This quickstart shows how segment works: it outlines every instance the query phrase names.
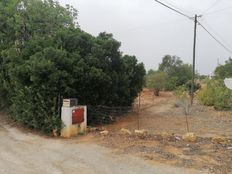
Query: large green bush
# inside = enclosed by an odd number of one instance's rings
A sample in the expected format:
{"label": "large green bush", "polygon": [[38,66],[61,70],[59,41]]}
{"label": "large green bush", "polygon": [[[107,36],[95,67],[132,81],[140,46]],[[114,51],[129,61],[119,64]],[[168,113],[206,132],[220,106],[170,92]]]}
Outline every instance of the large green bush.
{"label": "large green bush", "polygon": [[136,57],[127,55],[123,56],[120,50],[120,42],[116,41],[111,34],[101,33],[96,38],[76,27],[76,10],[69,6],[63,8],[57,3],[51,0],[10,0],[0,2],[0,20],[1,18],[0,30],[0,98],[2,105],[9,105],[11,116],[16,120],[31,128],[40,130],[48,133],[55,129],[59,131],[61,127],[60,114],[60,107],[62,98],[74,97],[79,99],[79,103],[94,106],[98,105],[117,106],[130,106],[141,90],[143,86],[145,72],[143,64],[137,62]]}
{"label": "large green bush", "polygon": [[232,91],[226,88],[222,80],[212,80],[208,81],[207,85],[202,88],[198,94],[198,99],[205,105],[210,106],[214,106],[215,109],[220,110],[225,110],[232,109]]}

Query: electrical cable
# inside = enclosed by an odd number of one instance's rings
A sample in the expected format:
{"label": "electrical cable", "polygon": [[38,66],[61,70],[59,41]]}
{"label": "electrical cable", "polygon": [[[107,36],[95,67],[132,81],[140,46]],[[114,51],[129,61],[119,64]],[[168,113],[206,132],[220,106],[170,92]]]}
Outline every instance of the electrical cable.
{"label": "electrical cable", "polygon": [[[205,25],[203,25],[198,21],[197,21],[198,23],[210,36],[219,44],[226,50],[230,53],[232,54],[232,50],[227,47],[212,34],[208,31],[210,30],[205,29],[207,28],[203,26]],[[163,3],[158,0],[153,0],[160,4],[172,10],[173,11],[174,11],[179,14],[183,16],[188,18],[188,19],[192,20],[193,18],[173,8]],[[217,4],[215,3],[218,3],[218,0],[216,0],[212,6],[209,8],[213,8],[211,7]],[[201,14],[200,16],[202,16]]]}
{"label": "electrical cable", "polygon": [[213,14],[225,11],[232,8],[232,6],[229,7],[221,9],[211,12],[204,14],[204,16],[212,15]]}
{"label": "electrical cable", "polygon": [[198,20],[198,23],[210,36],[219,44],[226,50],[230,53],[232,54],[232,50],[227,47],[220,41],[212,34],[208,31],[210,30],[205,29],[207,28],[203,26],[205,25],[202,25]]}
{"label": "electrical cable", "polygon": [[208,27],[211,31],[212,33],[213,31],[214,35],[216,35],[224,44],[229,45],[227,41],[216,31],[215,32],[215,28],[214,30],[213,28],[206,20],[205,18],[204,21],[205,25],[208,25],[205,27]]}
{"label": "electrical cable", "polygon": [[181,12],[186,14],[187,13],[191,13],[191,15],[195,15],[191,12],[189,11],[187,11],[181,8],[176,5],[173,4],[167,1],[171,1],[169,0],[162,0],[162,2],[163,2],[171,7],[180,11]]}
{"label": "electrical cable", "polygon": [[173,11],[174,11],[179,14],[183,16],[189,18],[187,19],[193,20],[191,19],[193,18],[188,15],[184,14],[184,13],[177,10],[172,7],[169,6],[163,3],[158,0],[153,0],[160,4],[168,8]]}
{"label": "electrical cable", "polygon": [[220,0],[215,0],[213,4],[208,8],[201,13],[203,15],[204,14],[214,7]]}

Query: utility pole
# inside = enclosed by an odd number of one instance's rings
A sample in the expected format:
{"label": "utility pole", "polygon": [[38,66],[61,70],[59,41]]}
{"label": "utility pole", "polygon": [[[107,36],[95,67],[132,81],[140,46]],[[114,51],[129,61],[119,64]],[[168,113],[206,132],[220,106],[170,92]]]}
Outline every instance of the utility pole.
{"label": "utility pole", "polygon": [[194,18],[193,18],[185,14],[180,11],[179,11],[174,8],[163,3],[158,0],[154,0],[158,3],[164,6],[169,9],[174,11],[179,14],[191,20],[195,19],[194,20],[194,34],[193,51],[193,57],[192,74],[192,80],[191,87],[190,98],[191,102],[190,100],[191,105],[193,104],[194,94],[194,90],[195,74],[195,65],[196,49],[196,37],[197,31],[196,31],[197,29],[198,17],[200,17],[203,15],[198,16],[196,13]]}
{"label": "utility pole", "polygon": [[193,50],[193,60],[192,73],[192,77],[191,92],[191,106],[193,103],[194,95],[194,91],[195,75],[195,65],[196,49],[196,35],[197,31],[196,33],[197,28],[197,24],[198,20],[197,21],[198,16],[196,15],[195,14],[194,21],[194,35]]}
{"label": "utility pole", "polygon": [[154,0],[154,1],[171,10],[191,20],[194,20],[194,34],[193,51],[193,57],[192,74],[192,78],[191,89],[190,96],[191,94],[190,101],[191,105],[193,105],[194,94],[194,90],[195,74],[195,67],[196,49],[196,44],[197,24],[199,24],[212,38],[226,50],[230,53],[232,54],[232,49],[230,49],[227,47],[219,40],[212,34],[198,21],[198,17],[202,17],[202,14],[198,16],[196,13],[194,18],[176,9],[175,8],[164,3],[159,0]]}

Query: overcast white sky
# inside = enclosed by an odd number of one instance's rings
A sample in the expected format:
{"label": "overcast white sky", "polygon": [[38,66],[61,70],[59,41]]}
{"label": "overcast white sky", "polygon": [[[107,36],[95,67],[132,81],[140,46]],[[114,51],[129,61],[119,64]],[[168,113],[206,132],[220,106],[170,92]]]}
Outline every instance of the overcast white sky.
{"label": "overcast white sky", "polygon": [[[125,54],[135,55],[139,61],[144,63],[147,70],[152,69],[157,69],[158,65],[161,61],[163,56],[167,54],[180,56],[185,63],[192,63],[193,28],[193,22],[182,16],[158,4],[153,0],[58,0],[62,5],[69,4],[74,6],[79,12],[78,21],[82,29],[91,34],[96,36],[100,32],[107,31],[105,32],[113,33],[114,37],[122,43],[121,51]],[[229,48],[232,49],[232,0],[160,0],[160,1],[171,4],[190,16],[194,16],[195,13],[200,14],[204,11],[207,10],[200,20],[203,25]],[[201,74],[208,74],[212,73],[218,62],[222,64],[232,55],[217,43],[198,25],[196,68]]]}

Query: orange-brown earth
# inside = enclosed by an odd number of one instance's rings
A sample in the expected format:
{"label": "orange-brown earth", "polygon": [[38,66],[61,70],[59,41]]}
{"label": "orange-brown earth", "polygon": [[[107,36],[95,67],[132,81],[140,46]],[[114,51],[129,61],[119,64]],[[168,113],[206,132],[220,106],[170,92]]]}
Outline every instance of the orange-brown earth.
{"label": "orange-brown earth", "polygon": [[[175,107],[178,102],[175,96],[170,92],[161,92],[160,97],[154,97],[151,91],[145,89],[141,95],[141,104],[139,118],[139,129],[147,129],[151,133],[157,134],[158,133],[166,132],[178,134],[183,134],[187,132],[186,123],[183,107]],[[230,137],[232,138],[232,112],[227,112],[215,111],[214,108],[210,107],[203,106],[196,102],[190,109],[190,113],[188,116],[189,126],[190,132],[193,132],[202,137],[210,137],[218,135]],[[111,131],[118,130],[121,128],[126,128],[132,131],[138,128],[138,117],[137,113],[131,113],[124,117],[118,119],[115,123],[106,127]]]}
{"label": "orange-brown earth", "polygon": [[[211,173],[224,174],[232,173],[232,144],[231,140],[232,136],[232,116],[231,112],[224,112],[216,111],[211,107],[206,107],[201,105],[195,101],[194,105],[190,109],[190,113],[188,117],[190,131],[195,133],[199,137],[197,141],[192,143],[183,141],[180,136],[187,132],[185,116],[182,107],[177,107],[178,100],[176,98],[171,92],[161,92],[160,97],[154,97],[151,91],[145,89],[141,95],[141,101],[140,114],[132,113],[120,118],[114,123],[104,127],[109,131],[109,135],[105,137],[102,144],[112,148],[117,149],[119,153],[127,153],[141,156],[146,159],[155,164],[159,163],[172,165],[180,167],[195,168],[193,169],[207,170]],[[147,129],[150,135],[140,138],[134,135],[120,135],[120,128],[125,128],[129,130],[133,133],[135,129],[138,129],[138,124],[140,129]],[[212,138],[217,136],[226,137],[229,139],[227,143],[216,143],[212,141]],[[171,136],[165,139],[160,136],[165,133]]]}

